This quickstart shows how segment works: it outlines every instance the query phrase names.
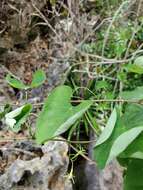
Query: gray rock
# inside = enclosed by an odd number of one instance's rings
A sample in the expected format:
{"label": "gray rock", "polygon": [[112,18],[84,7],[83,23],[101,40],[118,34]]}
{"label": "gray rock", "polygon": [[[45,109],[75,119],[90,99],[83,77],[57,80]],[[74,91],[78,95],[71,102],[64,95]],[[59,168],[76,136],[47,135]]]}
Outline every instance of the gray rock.
{"label": "gray rock", "polygon": [[103,190],[122,190],[123,188],[123,179],[122,174],[123,172],[121,168],[117,162],[115,161],[111,163],[100,173],[100,189]]}
{"label": "gray rock", "polygon": [[94,165],[87,162],[86,165],[85,171],[88,183],[87,186],[87,190],[121,190],[123,189],[122,184],[123,184],[122,171],[117,162],[113,162],[108,165],[104,170],[100,170]]}
{"label": "gray rock", "polygon": [[66,143],[62,142],[50,142],[41,147],[41,148],[43,155],[42,157],[36,157],[29,160],[16,159],[6,171],[3,175],[0,176],[0,190],[20,190],[18,189],[27,190],[72,190],[72,186],[70,181],[65,177],[66,174],[69,161],[67,155],[68,147]]}
{"label": "gray rock", "polygon": [[[107,165],[105,169],[101,170],[100,171],[96,165],[91,163],[88,161],[86,161],[85,166],[85,171],[87,182],[87,190],[120,190],[124,189],[122,187],[123,181],[122,174],[122,170],[117,161],[112,162],[108,165]],[[92,144],[89,144],[88,155],[91,159],[94,159],[94,153],[93,151],[94,143],[90,143]],[[91,140],[95,139],[95,136],[93,132],[92,131],[90,136]]]}

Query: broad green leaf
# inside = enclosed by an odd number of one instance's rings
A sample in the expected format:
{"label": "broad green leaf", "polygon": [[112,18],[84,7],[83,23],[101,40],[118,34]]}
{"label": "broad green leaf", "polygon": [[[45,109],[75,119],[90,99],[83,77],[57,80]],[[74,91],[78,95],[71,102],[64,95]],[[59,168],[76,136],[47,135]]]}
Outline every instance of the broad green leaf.
{"label": "broad green leaf", "polygon": [[106,126],[102,133],[97,141],[96,146],[97,146],[105,142],[111,135],[115,125],[117,118],[117,113],[115,107],[113,111],[111,114],[111,116],[110,116]]}
{"label": "broad green leaf", "polygon": [[46,79],[46,77],[45,72],[41,70],[38,70],[34,73],[32,82],[30,86],[32,87],[30,88],[34,88],[39,86],[43,84]]}
{"label": "broad green leaf", "polygon": [[103,143],[98,146],[97,145],[94,149],[94,155],[95,161],[96,161],[99,168],[102,169],[104,168],[107,163],[108,157],[109,157],[110,151],[114,143],[114,142],[118,136],[120,136],[124,130],[124,126],[122,120],[118,117],[117,116],[117,121],[111,136]]}
{"label": "broad green leaf", "polygon": [[119,155],[121,159],[122,158],[136,158],[143,159],[143,134],[141,134],[133,141],[134,142],[130,144],[123,153]]}
{"label": "broad green leaf", "polygon": [[126,107],[125,112],[122,118],[124,122],[127,127],[128,128],[130,129],[134,127],[143,126],[143,106],[138,104],[128,104]]}
{"label": "broad green leaf", "polygon": [[[117,121],[115,125],[114,129],[111,136],[103,143],[96,147],[94,149],[95,160],[96,160],[98,165],[100,168],[104,168],[108,161],[112,159],[115,155],[118,156],[121,152],[122,151],[127,148],[127,147],[132,141],[136,139],[138,135],[142,132],[143,120],[143,106],[141,106],[134,104],[132,104],[126,107],[125,114],[121,117],[117,116]],[[128,140],[128,135],[130,135],[130,137]],[[125,138],[127,138],[127,143],[125,139]],[[118,149],[116,150],[115,151],[115,147]],[[139,129],[134,129],[134,128],[138,128]],[[124,142],[123,140],[124,138]],[[118,144],[118,148],[117,146]]]}
{"label": "broad green leaf", "polygon": [[131,158],[143,159],[143,152],[138,151],[138,152],[133,153],[130,157]]}
{"label": "broad green leaf", "polygon": [[32,105],[31,104],[27,104],[23,106],[19,108],[18,108],[13,111],[10,112],[5,115],[5,121],[8,126],[15,132],[17,132],[21,129],[21,125],[24,124],[28,116],[32,109]]}
{"label": "broad green leaf", "polygon": [[117,157],[117,160],[121,167],[122,165],[123,168],[127,168],[128,165],[131,159],[127,158],[123,158]]}
{"label": "broad green leaf", "polygon": [[126,174],[124,178],[124,188],[122,189],[127,190],[143,190],[143,160],[138,159],[134,159],[130,161],[127,168]]}
{"label": "broad green leaf", "polygon": [[129,130],[120,135],[115,141],[110,151],[110,152],[107,162],[108,163],[114,159],[115,158],[129,146],[139,135],[143,130],[143,126],[139,127],[136,127]]}
{"label": "broad green leaf", "polygon": [[139,74],[143,74],[143,56],[139,56],[141,57],[136,58],[133,64],[129,64],[126,66],[124,67],[129,71],[127,72],[131,72]]}
{"label": "broad green leaf", "polygon": [[8,74],[6,77],[6,80],[10,86],[11,86],[18,89],[27,89],[30,87],[28,86],[27,86],[21,81]]}
{"label": "broad green leaf", "polygon": [[120,94],[120,96],[122,99],[129,100],[133,100],[138,101],[143,99],[143,86],[139,87],[138,86],[135,90],[131,91],[125,91]]}
{"label": "broad green leaf", "polygon": [[88,109],[91,106],[92,102],[90,101],[84,101],[78,105],[76,106],[72,106],[70,102],[71,100],[72,93],[72,89],[70,87],[62,85],[54,89],[45,101],[43,109],[38,118],[36,128],[36,138],[38,143],[42,143],[47,140],[59,135],[68,130],[71,125],[75,123],[75,121],[81,117]]}
{"label": "broad green leaf", "polygon": [[124,68],[126,68],[128,72],[136,73],[139,74],[143,74],[143,66],[138,65],[134,64],[129,64]]}
{"label": "broad green leaf", "polygon": [[140,56],[136,58],[134,62],[134,64],[139,66],[143,67],[143,56]]}

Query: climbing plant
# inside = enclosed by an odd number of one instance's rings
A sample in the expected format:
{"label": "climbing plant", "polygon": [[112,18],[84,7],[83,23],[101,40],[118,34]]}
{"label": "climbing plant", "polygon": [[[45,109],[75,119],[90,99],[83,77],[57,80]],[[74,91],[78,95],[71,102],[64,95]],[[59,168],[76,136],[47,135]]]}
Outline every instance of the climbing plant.
{"label": "climbing plant", "polygon": [[[141,101],[143,98],[143,87],[138,87],[132,91],[123,91],[120,95],[120,99],[114,99],[113,101],[121,102],[125,105],[121,107],[120,105],[116,104],[110,116],[104,129],[98,133],[98,137],[94,147],[94,157],[97,164],[100,169],[102,169],[114,159],[117,159],[120,164],[124,169],[124,190],[129,190],[142,189],[143,187],[142,177],[143,173],[143,106]],[[38,117],[36,127],[36,132],[35,136],[37,143],[43,144],[45,142],[49,140],[53,140],[65,132],[69,130],[72,126],[76,127],[75,123],[80,122],[80,118],[87,114],[91,116],[91,112],[90,108],[94,105],[94,99],[75,101],[75,105],[72,105],[72,97],[73,91],[70,87],[66,85],[62,85],[55,88],[48,96],[44,103],[43,108]],[[23,124],[32,110],[32,105],[27,102],[26,104],[14,110],[12,110],[11,106],[6,106],[1,114],[1,119],[5,118],[5,122],[14,132],[18,132],[21,128]],[[32,83],[28,86],[21,81],[9,75],[6,78],[8,83],[15,88],[27,90],[27,89],[37,87],[42,84],[45,80],[45,73],[40,70],[35,72]],[[92,123],[93,117],[89,117]],[[138,65],[137,60],[134,64]],[[140,58],[141,62],[143,60]]]}

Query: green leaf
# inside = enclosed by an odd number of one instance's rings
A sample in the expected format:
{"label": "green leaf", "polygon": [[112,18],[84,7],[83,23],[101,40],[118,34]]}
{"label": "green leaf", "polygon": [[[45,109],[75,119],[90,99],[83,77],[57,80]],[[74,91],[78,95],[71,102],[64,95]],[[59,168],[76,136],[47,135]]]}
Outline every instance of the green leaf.
{"label": "green leaf", "polygon": [[134,62],[134,64],[139,66],[143,67],[143,56],[140,56],[136,58]]}
{"label": "green leaf", "polygon": [[117,113],[115,107],[114,110],[113,110],[109,119],[104,130],[103,131],[96,143],[96,147],[97,146],[105,142],[111,135],[115,125],[117,118]]}
{"label": "green leaf", "polygon": [[134,64],[129,64],[124,68],[126,68],[128,72],[136,73],[139,74],[143,74],[143,66],[138,65]]}
{"label": "green leaf", "polygon": [[143,86],[139,87],[138,86],[135,90],[131,91],[123,91],[120,95],[121,98],[127,100],[134,100],[138,101],[143,99]]}
{"label": "green leaf", "polygon": [[120,165],[125,168],[127,168],[128,165],[131,159],[127,158],[123,158],[117,157],[117,160]]}
{"label": "green leaf", "polygon": [[130,161],[127,168],[126,174],[124,178],[124,190],[143,190],[143,177],[142,179],[143,175],[143,160],[138,159],[134,159]]}
{"label": "green leaf", "polygon": [[100,168],[104,168],[107,163],[112,159],[117,156],[123,151],[126,149],[129,144],[133,142],[142,131],[143,123],[143,106],[135,105],[137,104],[132,104],[126,107],[125,113],[122,117],[118,116],[117,119],[117,121],[111,136],[103,143],[96,147],[94,149],[95,160],[96,160],[98,165]]}
{"label": "green leaf", "polygon": [[21,81],[8,74],[6,77],[6,80],[10,86],[11,86],[18,89],[25,89],[25,90],[29,88],[29,86],[27,86]]}
{"label": "green leaf", "polygon": [[46,75],[45,75],[44,71],[40,70],[37,70],[33,75],[33,79],[31,84],[29,85],[25,85],[22,81],[15,78],[11,75],[8,74],[6,77],[6,82],[7,80],[8,84],[15,88],[20,89],[26,90],[30,88],[35,88],[43,84],[46,79]]}
{"label": "green leaf", "polygon": [[[143,106],[141,105],[135,104],[131,104],[127,106],[126,111],[123,118],[124,119],[124,123],[127,125],[133,127],[131,128],[138,126],[136,127],[141,126],[143,126]],[[137,152],[143,151],[142,144],[143,144],[142,140],[143,142],[143,133],[141,133],[127,148],[124,152],[125,153],[129,153],[131,155]],[[127,159],[129,156],[130,155],[126,155]]]}
{"label": "green leaf", "polygon": [[75,121],[81,117],[88,109],[91,106],[92,102],[90,101],[84,101],[78,105],[76,106],[72,106],[70,102],[71,100],[72,93],[72,89],[70,87],[66,86],[60,86],[56,88],[55,88],[48,97],[45,102],[44,105],[43,109],[38,118],[36,126],[36,138],[38,143],[42,143],[47,140],[59,135],[68,130],[71,125],[75,123]]}
{"label": "green leaf", "polygon": [[110,151],[109,158],[108,156],[107,164],[115,158],[129,146],[139,135],[143,130],[143,126],[139,126],[141,127],[136,127],[129,130],[120,135],[115,141]]}
{"label": "green leaf", "polygon": [[17,132],[21,129],[21,125],[24,124],[32,109],[32,105],[31,104],[27,104],[23,106],[19,108],[18,108],[13,111],[10,112],[5,115],[5,121],[8,126],[13,130],[11,131]]}
{"label": "green leaf", "polygon": [[95,117],[93,116],[92,115],[89,111],[87,111],[87,115],[88,119],[86,119],[87,123],[88,124],[85,123],[86,126],[87,124],[87,130],[89,128],[88,125],[91,125],[92,127],[92,128],[96,134],[100,134],[101,129],[100,129],[99,125],[98,125]]}
{"label": "green leaf", "polygon": [[127,64],[129,65],[125,66],[125,70],[126,68],[128,72],[131,72],[139,74],[143,74],[143,56],[139,56],[141,57],[136,58],[133,64]]}
{"label": "green leaf", "polygon": [[143,159],[143,134],[140,134],[134,141],[134,142],[130,144],[124,152],[119,155],[121,159],[122,158],[136,158]]}
{"label": "green leaf", "polygon": [[123,129],[123,125],[122,120],[118,117],[117,116],[117,121],[111,136],[103,143],[98,146],[97,145],[94,149],[94,155],[95,161],[96,161],[99,168],[102,169],[104,168],[107,163],[107,162],[110,152],[111,149],[113,144],[114,144],[114,142],[119,135],[120,137],[121,132],[122,134]]}
{"label": "green leaf", "polygon": [[12,110],[12,107],[8,104],[6,104],[3,111],[1,112],[0,113],[0,120],[4,118],[6,114]]}
{"label": "green leaf", "polygon": [[109,89],[110,86],[108,82],[103,80],[101,81],[97,81],[96,86],[97,91],[98,90],[103,89]]}
{"label": "green leaf", "polygon": [[30,88],[34,88],[39,86],[43,84],[46,79],[46,76],[44,71],[42,70],[38,70],[34,73],[32,82],[30,86],[32,87]]}

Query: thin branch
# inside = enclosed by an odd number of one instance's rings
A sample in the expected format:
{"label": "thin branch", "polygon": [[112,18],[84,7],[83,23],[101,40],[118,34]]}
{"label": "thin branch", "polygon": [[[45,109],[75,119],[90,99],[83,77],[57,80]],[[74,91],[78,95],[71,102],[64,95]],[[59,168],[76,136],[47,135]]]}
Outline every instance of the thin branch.
{"label": "thin branch", "polygon": [[[126,103],[135,103],[143,105],[143,102],[137,99],[132,100],[124,99],[86,99],[96,103],[102,102],[106,102],[109,103],[107,102],[116,103],[121,103],[119,102]],[[71,100],[71,103],[80,103],[86,100],[84,99],[80,99],[78,100]],[[32,104],[34,107],[41,106],[45,105],[44,104],[44,102],[39,102],[41,103],[36,103]],[[14,106],[21,106],[24,104],[12,103],[8,103]],[[2,105],[2,107],[6,105],[4,104],[0,104],[1,107]]]}

